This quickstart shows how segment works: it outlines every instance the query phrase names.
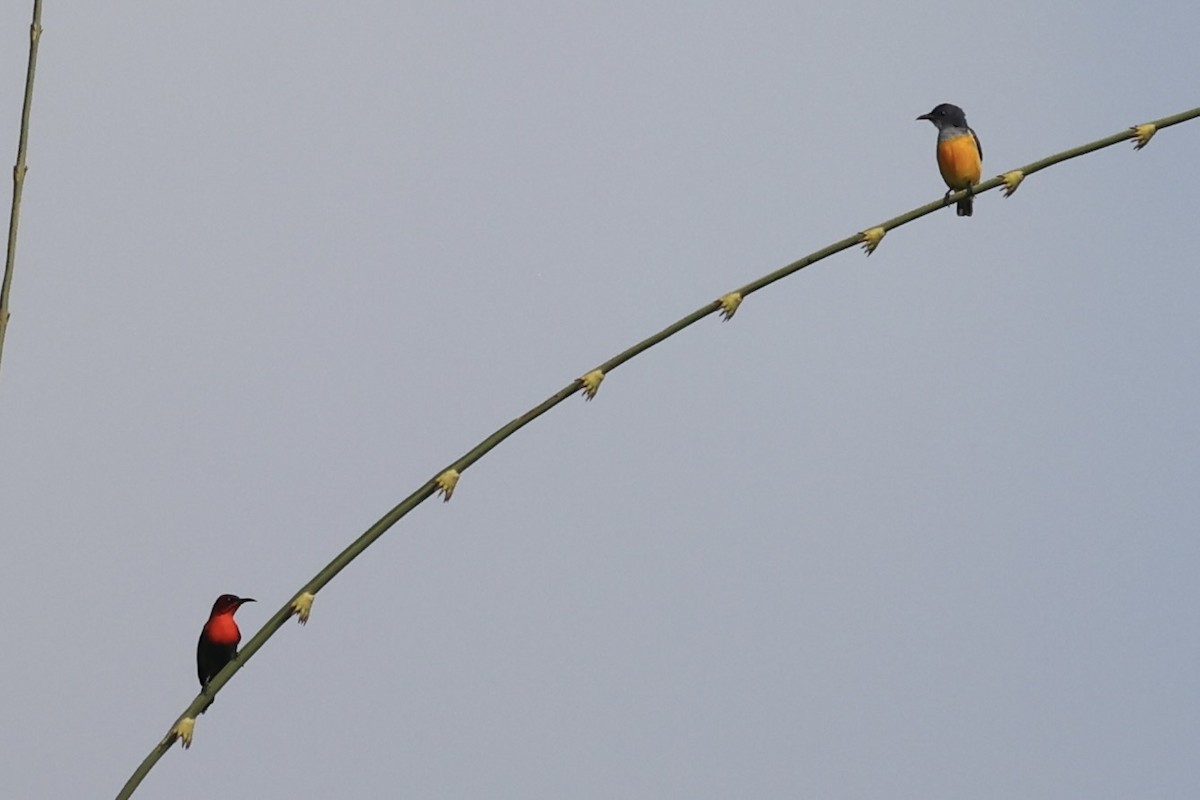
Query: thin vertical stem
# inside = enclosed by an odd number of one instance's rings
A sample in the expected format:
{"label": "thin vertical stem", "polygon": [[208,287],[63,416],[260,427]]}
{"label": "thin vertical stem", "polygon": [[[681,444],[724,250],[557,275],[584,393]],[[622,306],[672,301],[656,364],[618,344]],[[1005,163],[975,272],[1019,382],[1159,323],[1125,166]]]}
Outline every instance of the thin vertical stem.
{"label": "thin vertical stem", "polygon": [[7,245],[5,270],[0,288],[0,360],[2,356],[9,317],[9,299],[15,262],[16,244],[24,180],[27,169],[26,160],[28,135],[38,50],[42,32],[41,19],[42,0],[34,0],[30,36],[30,42],[25,89],[16,162],[13,171],[13,189]]}

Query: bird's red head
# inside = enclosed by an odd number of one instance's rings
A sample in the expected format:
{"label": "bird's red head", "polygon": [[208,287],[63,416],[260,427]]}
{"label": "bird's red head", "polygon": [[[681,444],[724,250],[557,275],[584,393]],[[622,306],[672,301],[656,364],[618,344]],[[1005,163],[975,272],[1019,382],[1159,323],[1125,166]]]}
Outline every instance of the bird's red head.
{"label": "bird's red head", "polygon": [[247,602],[257,602],[252,598],[241,598],[235,595],[229,594],[223,594],[215,602],[210,616],[215,617],[227,614],[231,615],[243,604]]}

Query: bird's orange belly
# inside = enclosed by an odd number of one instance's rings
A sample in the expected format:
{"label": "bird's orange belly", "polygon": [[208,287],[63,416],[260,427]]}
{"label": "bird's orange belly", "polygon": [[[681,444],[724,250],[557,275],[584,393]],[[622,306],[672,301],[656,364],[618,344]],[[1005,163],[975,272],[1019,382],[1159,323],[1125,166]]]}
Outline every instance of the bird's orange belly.
{"label": "bird's orange belly", "polygon": [[937,145],[937,161],[942,177],[949,188],[959,191],[979,182],[981,175],[981,159],[973,136],[969,134],[952,139],[939,141]]}

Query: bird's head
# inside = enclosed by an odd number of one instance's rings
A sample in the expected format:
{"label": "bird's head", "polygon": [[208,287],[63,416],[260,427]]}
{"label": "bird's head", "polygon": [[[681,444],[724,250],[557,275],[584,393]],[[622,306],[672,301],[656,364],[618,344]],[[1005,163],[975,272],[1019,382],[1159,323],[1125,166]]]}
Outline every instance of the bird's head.
{"label": "bird's head", "polygon": [[243,598],[230,594],[222,594],[215,602],[211,612],[212,616],[234,613],[242,604],[249,602],[257,602],[252,598]]}
{"label": "bird's head", "polygon": [[915,119],[920,120],[927,120],[931,122],[940,130],[944,128],[968,128],[964,110],[957,106],[947,103],[942,103],[934,108],[931,112],[921,115]]}

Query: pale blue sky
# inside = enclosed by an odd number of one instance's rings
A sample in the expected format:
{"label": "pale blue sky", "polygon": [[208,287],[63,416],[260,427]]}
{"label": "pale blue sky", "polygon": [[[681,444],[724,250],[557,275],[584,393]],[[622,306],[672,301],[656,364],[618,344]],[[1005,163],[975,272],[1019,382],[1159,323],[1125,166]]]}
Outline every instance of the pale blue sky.
{"label": "pale blue sky", "polygon": [[[225,591],[259,598],[239,613],[247,637],[337,552],[435,471],[579,374],[714,297],[831,242],[940,195],[931,125],[913,119],[941,101],[961,104],[985,144],[985,176],[1199,103],[1196,3],[603,3],[208,3],[46,4],[11,327],[0,374],[0,526],[5,546],[0,770],[10,797],[111,797],[195,694],[194,642],[213,599]],[[167,754],[137,797],[694,798],[1182,798],[1200,794],[1200,643],[1198,273],[1192,233],[1200,200],[1200,122],[1165,130],[1140,154],[1125,144],[1032,176],[1012,199],[983,195],[971,220],[944,211],[890,234],[873,257],[847,251],[750,298],[730,324],[708,319],[610,375],[594,403],[570,400],[466,472],[453,501],[422,505],[322,592],[306,629],[290,622],[236,677],[198,724],[194,748]],[[15,154],[30,3],[8,2],[0,18],[0,154]]]}

